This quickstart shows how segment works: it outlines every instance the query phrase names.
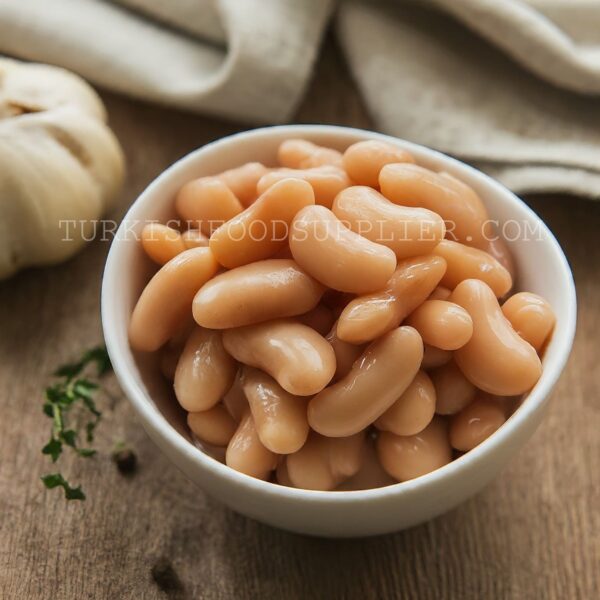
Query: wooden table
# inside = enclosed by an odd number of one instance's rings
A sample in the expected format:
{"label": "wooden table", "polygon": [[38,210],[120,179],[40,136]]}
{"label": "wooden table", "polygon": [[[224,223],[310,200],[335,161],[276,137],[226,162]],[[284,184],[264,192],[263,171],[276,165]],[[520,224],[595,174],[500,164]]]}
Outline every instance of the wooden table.
{"label": "wooden table", "polygon": [[[484,492],[453,511],[429,523],[398,534],[363,540],[337,541],[308,538],[272,529],[228,511],[187,481],[148,440],[126,399],[103,403],[104,419],[98,431],[101,455],[87,461],[61,458],[63,471],[87,490],[88,501],[66,503],[59,491],[45,492],[38,477],[52,468],[39,451],[48,437],[49,421],[41,413],[42,391],[53,368],[101,340],[98,295],[108,243],[96,241],[66,265],[23,273],[0,285],[0,599],[20,599],[289,598],[528,598],[600,598],[600,371],[597,364],[600,323],[600,204],[569,197],[544,197],[527,199],[557,235],[573,267],[579,296],[579,327],[572,358],[556,390],[547,420],[512,464]],[[208,141],[244,127],[237,124],[166,110],[104,93],[113,126],[127,153],[129,178],[121,199],[119,215],[152,179],[176,159]],[[335,48],[329,42],[296,120],[371,127],[371,123]],[[139,469],[133,477],[122,477],[109,457],[113,442],[123,439],[133,447],[139,458]]]}

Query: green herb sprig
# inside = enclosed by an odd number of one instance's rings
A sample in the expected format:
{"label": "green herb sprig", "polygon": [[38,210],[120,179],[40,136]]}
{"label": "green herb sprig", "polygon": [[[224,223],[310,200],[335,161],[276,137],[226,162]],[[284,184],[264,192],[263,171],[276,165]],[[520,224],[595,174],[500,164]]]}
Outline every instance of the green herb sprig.
{"label": "green herb sprig", "polygon": [[[83,409],[88,416],[85,426],[85,437],[87,444],[93,442],[95,429],[101,418],[101,411],[96,407],[95,396],[99,389],[99,384],[85,375],[93,364],[98,379],[112,369],[110,361],[105,347],[95,347],[85,352],[79,361],[61,366],[53,375],[60,379],[45,390],[44,412],[52,421],[51,438],[42,449],[42,453],[49,456],[54,464],[67,446],[82,457],[86,458],[96,455],[96,450],[90,447],[81,447],[78,442],[79,432],[68,424],[70,411],[77,406]],[[62,487],[67,500],[85,500],[86,497],[80,486],[72,487],[61,473],[50,473],[40,478],[47,489]]]}

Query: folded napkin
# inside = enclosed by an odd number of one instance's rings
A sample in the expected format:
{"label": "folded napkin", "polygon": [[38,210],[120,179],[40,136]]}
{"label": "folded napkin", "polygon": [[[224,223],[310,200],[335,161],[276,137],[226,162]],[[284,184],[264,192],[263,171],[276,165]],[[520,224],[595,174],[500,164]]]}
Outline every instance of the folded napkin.
{"label": "folded napkin", "polygon": [[[433,0],[419,3],[392,3],[386,8],[366,2],[347,2],[340,7],[336,28],[352,70],[377,126],[385,132],[427,145],[456,156],[490,174],[517,192],[567,192],[592,197],[600,196],[600,98],[592,96],[600,91],[600,2],[584,0],[531,0],[527,3],[515,0]],[[596,22],[596,29],[581,25],[587,18]],[[581,32],[581,38],[567,37],[567,32]],[[547,15],[535,9],[547,9]]]}
{"label": "folded napkin", "polygon": [[594,197],[600,196],[600,117],[598,113],[600,86],[600,3],[595,0],[390,0],[386,2],[315,0],[56,0],[10,0],[0,3],[0,52],[24,58],[61,65],[104,87],[159,103],[254,123],[272,123],[291,120],[303,94],[326,27],[331,18],[350,67],[379,130],[433,147],[476,165],[518,192],[564,191]]}

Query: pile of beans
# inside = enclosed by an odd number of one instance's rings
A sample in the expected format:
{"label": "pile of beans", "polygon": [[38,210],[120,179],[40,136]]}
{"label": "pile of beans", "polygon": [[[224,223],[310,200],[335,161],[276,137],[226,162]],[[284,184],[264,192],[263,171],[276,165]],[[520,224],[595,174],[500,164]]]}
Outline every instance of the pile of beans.
{"label": "pile of beans", "polygon": [[408,152],[383,141],[359,141],[342,152],[292,138],[279,146],[277,168],[253,163],[185,183],[175,198],[178,228],[152,222],[143,228],[141,243],[148,256],[161,266],[144,289],[132,314],[128,336],[135,351],[159,352],[162,371],[173,383],[176,399],[188,413],[188,426],[205,448],[242,473],[288,486],[317,490],[366,489],[412,479],[437,469],[481,443],[505,422],[521,396],[535,385],[541,374],[540,356],[556,321],[550,305],[537,295],[524,292],[511,295],[515,270],[505,243],[494,235],[484,204],[474,190],[449,174],[420,167]]}

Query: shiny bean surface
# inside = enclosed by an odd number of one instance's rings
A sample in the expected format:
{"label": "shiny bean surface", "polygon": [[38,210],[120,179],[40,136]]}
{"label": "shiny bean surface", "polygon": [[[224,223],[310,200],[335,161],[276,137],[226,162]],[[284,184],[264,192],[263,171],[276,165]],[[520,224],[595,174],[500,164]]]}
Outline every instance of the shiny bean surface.
{"label": "shiny bean surface", "polygon": [[512,284],[512,279],[509,272],[495,259],[484,251],[462,244],[448,240],[443,240],[433,249],[434,254],[443,258],[447,264],[447,269],[441,282],[443,286],[453,289],[462,281],[469,279],[479,279],[491,287],[497,297],[501,297],[510,291]]}
{"label": "shiny bean surface", "polygon": [[280,317],[300,315],[314,308],[318,303],[324,291],[324,287],[303,271],[293,260],[279,259],[271,259],[242,266],[220,274],[215,277],[199,290],[193,301],[193,313],[195,321],[202,326],[214,329],[237,327]]}
{"label": "shiny bean surface", "polygon": [[555,326],[556,317],[549,303],[541,297],[535,294],[527,292],[520,292],[509,298],[502,306],[502,311],[515,330],[521,337],[535,348],[538,353],[540,352]]}
{"label": "shiny bean surface", "polygon": [[189,229],[182,233],[182,239],[184,244],[186,248],[207,247],[209,244],[209,238],[205,235],[198,229]]}
{"label": "shiny bean surface", "polygon": [[295,396],[285,390],[271,377],[265,373],[256,369],[245,367],[242,376],[242,386],[249,403],[258,435],[263,445],[276,454],[289,454],[298,451],[304,444],[310,431],[307,419],[307,398]]}
{"label": "shiny bean surface", "polygon": [[250,162],[238,167],[227,170],[216,176],[219,179],[228,187],[244,206],[248,206],[257,199],[257,184],[261,177],[267,173],[268,169],[262,164],[258,162]]}
{"label": "shiny bean surface", "polygon": [[379,184],[379,175],[382,168],[386,165],[392,163],[415,163],[414,157],[408,152],[391,143],[377,140],[359,141],[352,145],[343,154],[343,165],[351,179],[358,184],[377,188]]}
{"label": "shiny bean surface", "polygon": [[410,384],[418,371],[423,355],[422,341],[415,329],[408,327],[400,327],[383,336],[368,346],[362,355],[355,362],[347,375],[315,396],[310,402],[308,408],[308,418],[310,426],[317,432],[330,437],[343,437],[355,434],[370,425],[388,409]]}
{"label": "shiny bean surface", "polygon": [[458,367],[454,361],[451,361],[430,372],[430,376],[436,391],[436,405],[435,409],[438,414],[445,415],[451,415],[457,413],[467,406],[474,398],[477,392],[476,387],[469,381]]}
{"label": "shiny bean surface", "polygon": [[250,411],[248,410],[242,419],[228,445],[225,460],[228,466],[244,474],[260,479],[267,479],[277,465],[277,455],[266,448],[261,442]]}
{"label": "shiny bean surface", "polygon": [[423,339],[424,343],[446,350],[455,350],[465,345],[472,336],[473,328],[471,317],[462,307],[444,300],[426,300],[410,314],[405,323],[415,328]]}
{"label": "shiny bean surface", "polygon": [[398,481],[407,481],[427,474],[451,462],[452,458],[452,450],[448,438],[447,425],[439,417],[435,417],[424,430],[412,436],[398,436],[390,432],[381,432],[377,440],[377,452],[382,465],[389,475]]}
{"label": "shiny bean surface", "polygon": [[313,189],[316,204],[322,205],[331,208],[336,195],[342,190],[353,184],[345,172],[342,168],[328,165],[307,169],[291,169],[285,168],[272,170],[261,178],[257,186],[257,190],[259,194],[263,193],[273,185],[283,179],[290,178],[301,179],[308,182]]}
{"label": "shiny bean surface", "polygon": [[129,340],[134,350],[147,351],[154,351],[161,347],[185,322],[188,317],[194,296],[201,286],[216,273],[218,266],[209,248],[197,248],[184,251],[163,266],[150,280],[141,294],[133,311],[129,327]]}
{"label": "shiny bean surface", "polygon": [[355,475],[359,470],[363,462],[365,451],[365,435],[362,431],[349,437],[337,438],[324,437],[312,431],[305,445],[297,452],[286,457],[287,476],[294,487],[305,489],[326,491],[332,490],[343,481]]}
{"label": "shiny bean surface", "polygon": [[280,167],[268,168],[257,161],[186,183],[175,196],[174,207],[187,226],[150,223],[141,232],[141,247],[161,268],[149,281],[132,312],[129,333],[132,350],[157,351],[151,362],[172,382],[176,398],[185,410],[192,442],[210,456],[247,475],[290,487],[343,492],[381,487],[425,475],[478,446],[507,420],[541,376],[541,355],[557,320],[547,301],[526,291],[508,297],[515,280],[515,260],[475,189],[446,172],[435,172],[417,165],[411,153],[383,140],[358,141],[343,152],[300,139],[289,139],[277,148]]}
{"label": "shiny bean surface", "polygon": [[278,162],[284,167],[296,169],[304,169],[317,167],[327,165],[341,166],[342,162],[342,154],[338,151],[334,149],[318,145],[303,139],[290,139],[285,141],[279,146],[278,153]]}
{"label": "shiny bean surface", "polygon": [[504,409],[499,401],[486,398],[477,398],[459,413],[453,416],[450,422],[449,437],[451,445],[456,449],[462,451],[468,451],[473,449],[501,427],[506,420]]}
{"label": "shiny bean surface", "polygon": [[436,392],[432,381],[424,371],[419,371],[408,387],[392,405],[375,421],[375,425],[378,429],[391,432],[401,436],[408,436],[416,434],[423,430],[431,421],[434,417],[436,404]]}
{"label": "shiny bean surface", "polygon": [[287,319],[280,319],[259,324],[233,329],[229,329],[223,332],[223,342],[226,349],[234,358],[246,365],[258,368],[269,374],[289,393],[300,396],[309,396],[321,391],[331,380],[335,372],[335,355],[331,346],[324,337],[306,325]]}
{"label": "shiny bean surface", "polygon": [[210,238],[209,245],[218,262],[229,269],[270,257],[285,246],[291,222],[300,209],[314,204],[314,194],[311,186],[307,182],[297,179],[285,179],[276,183],[262,194],[252,205],[217,229]]}
{"label": "shiny bean surface", "polygon": [[459,284],[453,292],[450,299],[467,310],[473,321],[473,335],[467,344],[454,352],[455,359],[462,372],[477,387],[492,394],[503,396],[519,395],[530,390],[538,380],[541,374],[541,363],[534,348],[519,336],[502,312],[495,295],[489,286],[479,280],[469,279]]}
{"label": "shiny bean surface", "polygon": [[443,239],[445,232],[445,224],[440,216],[427,209],[400,206],[392,203],[374,189],[364,186],[348,187],[337,195],[332,209],[335,215],[353,231],[372,241],[386,246],[394,252],[399,260],[404,258],[427,254]]}
{"label": "shiny bean surface", "polygon": [[189,225],[199,229],[204,235],[209,236],[224,223],[243,211],[243,206],[228,186],[216,177],[204,177],[189,182],[180,189],[176,197],[175,206],[178,214]]}
{"label": "shiny bean surface", "polygon": [[196,327],[187,341],[178,362],[174,380],[174,388],[176,397],[183,408],[191,412],[205,411],[213,407],[231,387],[237,370],[237,365],[231,356],[226,352],[221,339],[221,333],[217,331]]}
{"label": "shiny bean surface", "polygon": [[187,418],[187,423],[192,432],[203,442],[216,446],[223,447],[228,445],[237,428],[236,422],[222,404],[218,404],[212,408],[202,412],[189,412]]}
{"label": "shiny bean surface", "polygon": [[413,164],[390,164],[382,168],[379,178],[380,188],[384,196],[393,202],[402,205],[426,208],[440,215],[446,222],[447,234],[451,239],[480,248],[485,248],[488,243],[490,226],[488,214],[481,200],[471,188],[447,174],[435,172]]}
{"label": "shiny bean surface", "polygon": [[513,281],[515,281],[517,272],[515,261],[511,253],[505,240],[498,236],[492,236],[486,247],[481,248],[484,250],[498,261],[510,274]]}
{"label": "shiny bean surface", "polygon": [[339,317],[337,328],[337,335],[342,340],[356,344],[370,341],[399,326],[401,322],[427,298],[435,288],[444,274],[446,267],[445,260],[439,257],[430,255],[406,259],[399,263],[396,270],[381,291],[357,297],[346,306]]}
{"label": "shiny bean surface", "polygon": [[389,248],[372,242],[348,229],[329,209],[321,206],[311,206],[301,210],[294,219],[289,241],[291,251],[298,264],[317,280],[331,288],[341,291],[357,293],[364,293],[382,288],[395,270],[397,258]]}
{"label": "shiny bean surface", "polygon": [[[493,224],[488,218],[488,212],[483,202],[474,189],[458,178],[445,171],[441,171],[439,175],[461,198],[463,202],[468,206],[469,213],[472,218],[471,233],[467,233],[465,226],[469,221],[457,222],[454,228],[454,231],[449,233],[450,239],[476,247],[485,250],[489,247],[489,240],[494,237],[493,233],[494,231]],[[487,219],[482,223],[482,219]],[[474,224],[478,223],[478,227]]]}
{"label": "shiny bean surface", "polygon": [[163,265],[185,250],[186,246],[179,231],[168,226],[157,223],[149,223],[142,228],[141,239],[142,246],[148,256],[157,264]]}

